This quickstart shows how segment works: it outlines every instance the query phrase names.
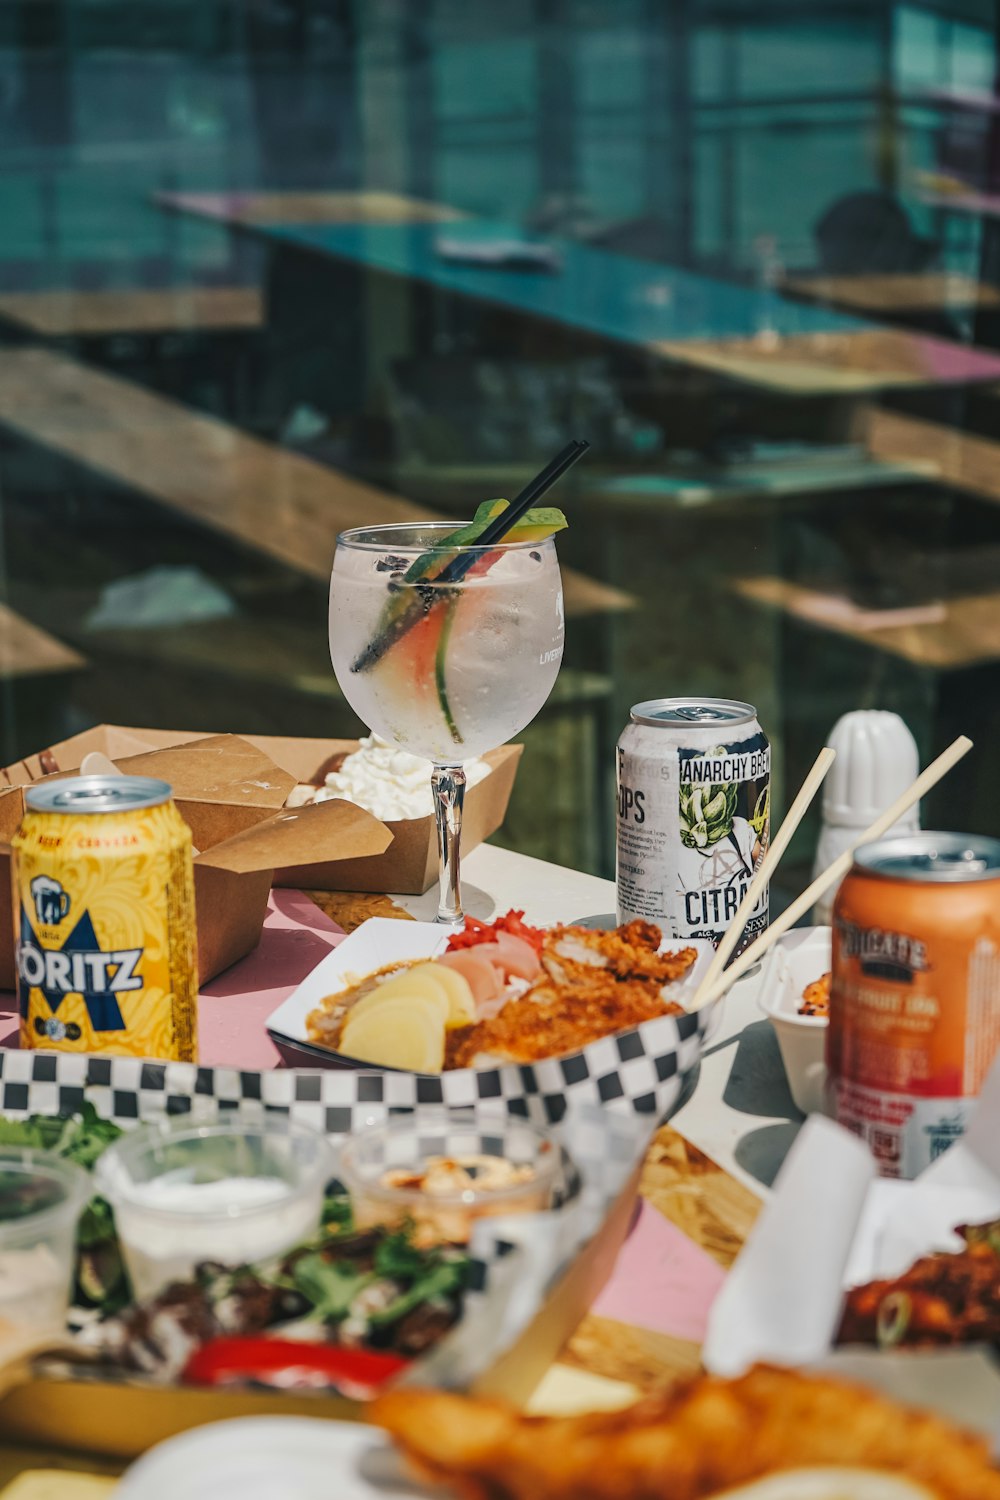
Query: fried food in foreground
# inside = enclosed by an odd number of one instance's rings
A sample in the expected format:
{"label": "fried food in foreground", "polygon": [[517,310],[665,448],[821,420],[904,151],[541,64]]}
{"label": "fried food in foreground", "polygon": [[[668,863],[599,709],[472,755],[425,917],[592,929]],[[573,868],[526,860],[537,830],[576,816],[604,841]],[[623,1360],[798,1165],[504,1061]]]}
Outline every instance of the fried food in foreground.
{"label": "fried food in foreground", "polygon": [[838,1381],[762,1366],[731,1382],[706,1375],[620,1411],[567,1418],[526,1417],[501,1404],[428,1389],[391,1391],[374,1402],[371,1417],[388,1430],[422,1473],[450,1485],[466,1500],[703,1500],[769,1474],[822,1467],[868,1469],[907,1479],[938,1500],[1000,1500],[1000,1473],[991,1465],[987,1443],[930,1415],[904,1408],[870,1391]]}

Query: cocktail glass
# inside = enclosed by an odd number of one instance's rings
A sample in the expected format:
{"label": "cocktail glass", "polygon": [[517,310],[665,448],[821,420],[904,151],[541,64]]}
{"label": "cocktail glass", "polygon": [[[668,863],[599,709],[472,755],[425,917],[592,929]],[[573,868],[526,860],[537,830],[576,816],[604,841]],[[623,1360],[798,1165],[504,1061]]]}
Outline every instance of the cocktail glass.
{"label": "cocktail glass", "polygon": [[355,528],[339,535],[333,566],[330,597],[330,646],[335,674],[347,701],[370,730],[395,746],[431,761],[440,868],[438,921],[456,926],[463,921],[460,888],[460,835],[466,777],[462,763],[506,742],[527,725],[546,701],[558,673],[563,651],[564,621],[560,573],[553,539],[500,543],[487,547],[445,545],[461,522]]}

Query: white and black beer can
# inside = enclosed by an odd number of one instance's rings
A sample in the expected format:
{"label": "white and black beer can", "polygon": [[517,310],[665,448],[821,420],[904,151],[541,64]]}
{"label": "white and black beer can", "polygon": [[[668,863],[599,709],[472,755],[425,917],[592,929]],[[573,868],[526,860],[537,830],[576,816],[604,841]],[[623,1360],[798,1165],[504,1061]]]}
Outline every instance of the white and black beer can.
{"label": "white and black beer can", "polygon": [[[619,923],[639,918],[654,922],[671,938],[707,938],[717,944],[738,909],[755,868],[767,848],[769,836],[770,745],[750,704],[711,698],[661,698],[635,705],[617,747],[617,903]],[[735,952],[743,950],[768,924],[768,895],[765,887],[749,918]]]}

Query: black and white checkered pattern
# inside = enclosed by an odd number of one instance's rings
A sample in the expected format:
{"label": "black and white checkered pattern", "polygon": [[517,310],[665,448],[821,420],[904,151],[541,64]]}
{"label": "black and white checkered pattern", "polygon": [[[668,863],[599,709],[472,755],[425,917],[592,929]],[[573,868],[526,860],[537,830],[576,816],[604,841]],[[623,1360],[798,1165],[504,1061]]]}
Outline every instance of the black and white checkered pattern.
{"label": "black and white checkered pattern", "polygon": [[[517,1108],[521,1099],[558,1101],[560,1122],[551,1128],[563,1152],[552,1213],[480,1221],[475,1234],[465,1314],[459,1327],[414,1372],[417,1377],[462,1384],[489,1365],[544,1302],[548,1290],[602,1225],[644,1151],[659,1114],[669,1109],[671,1094],[651,1090],[655,1101],[648,1112],[608,1109],[598,1085],[609,1073],[606,1049],[612,1043],[579,1074],[566,1079],[563,1063],[543,1065],[549,1076],[535,1080],[535,1094],[515,1094],[516,1081],[535,1069],[499,1069],[507,1088],[471,1102],[469,1149],[508,1149],[527,1110]],[[124,1128],[174,1114],[208,1123],[233,1112],[248,1123],[268,1112],[282,1112],[337,1137],[415,1107],[417,1130],[441,1115],[439,1095],[426,1107],[417,1094],[424,1080],[405,1074],[276,1071],[259,1073],[184,1064],[0,1049],[0,1116],[71,1115],[86,1102]],[[692,1044],[661,1081],[676,1090],[698,1060],[698,1035],[688,1018],[680,1018],[689,1035],[678,1040]]]}
{"label": "black and white checkered pattern", "polygon": [[598,1040],[568,1056],[529,1064],[458,1070],[435,1076],[341,1068],[253,1071],[126,1058],[0,1050],[0,1112],[12,1116],[68,1113],[88,1098],[101,1115],[123,1123],[185,1113],[207,1120],[237,1107],[249,1119],[271,1111],[286,1112],[332,1135],[351,1134],[396,1112],[426,1106],[490,1108],[525,1118],[540,1126],[557,1124],[572,1107],[591,1104],[648,1117],[650,1130],[677,1107],[696,1070],[709,1012],[656,1018],[627,1033]]}

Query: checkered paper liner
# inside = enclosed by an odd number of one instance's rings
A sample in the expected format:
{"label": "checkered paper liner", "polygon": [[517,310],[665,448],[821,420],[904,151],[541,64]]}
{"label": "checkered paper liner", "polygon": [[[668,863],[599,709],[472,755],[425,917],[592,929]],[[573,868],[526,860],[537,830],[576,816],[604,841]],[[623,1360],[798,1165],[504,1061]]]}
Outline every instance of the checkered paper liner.
{"label": "checkered paper liner", "polygon": [[[100,1115],[128,1129],[141,1122],[186,1115],[202,1124],[233,1117],[248,1123],[279,1112],[337,1138],[412,1110],[417,1131],[441,1118],[441,1099],[416,1099],[415,1089],[427,1080],[404,1074],[252,1072],[69,1054],[0,1052],[0,1116],[70,1115],[89,1101]],[[488,1367],[518,1336],[541,1306],[548,1290],[602,1225],[645,1150],[657,1118],[652,1113],[613,1109],[587,1099],[567,1100],[560,1123],[549,1127],[562,1151],[562,1169],[556,1183],[552,1209],[543,1213],[490,1218],[476,1222],[470,1249],[470,1280],[461,1323],[414,1371],[414,1378],[460,1386]],[[463,1109],[483,1149],[495,1150],[516,1133],[518,1118],[526,1115],[515,1095],[491,1095]],[[399,1084],[412,1086],[404,1100]]]}
{"label": "checkered paper liner", "polygon": [[703,1037],[714,1013],[710,1011],[659,1017],[618,1036],[602,1038],[563,1058],[429,1075],[350,1068],[318,1069],[294,1068],[254,1071],[82,1054],[0,1050],[0,1074],[6,1114],[66,1113],[88,1098],[102,1115],[124,1122],[190,1112],[198,1119],[214,1118],[216,1111],[239,1109],[252,1117],[271,1111],[294,1111],[296,1117],[332,1135],[350,1134],[397,1111],[425,1106],[472,1108],[488,1107],[523,1117],[542,1127],[557,1124],[572,1107],[589,1104],[662,1120],[678,1107],[698,1068]]}

